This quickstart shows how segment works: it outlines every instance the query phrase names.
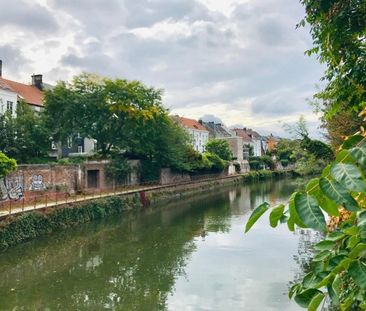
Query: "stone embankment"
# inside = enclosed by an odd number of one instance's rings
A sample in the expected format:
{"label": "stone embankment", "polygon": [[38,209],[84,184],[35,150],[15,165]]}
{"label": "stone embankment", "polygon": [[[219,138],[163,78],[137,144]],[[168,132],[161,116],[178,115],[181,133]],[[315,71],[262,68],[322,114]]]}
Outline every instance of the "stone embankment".
{"label": "stone embankment", "polygon": [[106,194],[102,197],[98,198],[89,198],[85,200],[76,201],[54,205],[51,204],[46,207],[41,207],[36,210],[20,212],[4,216],[0,221],[0,249],[4,249],[37,237],[70,227],[85,223],[112,215],[117,215],[124,212],[145,207],[149,205],[155,206],[161,203],[165,203],[179,199],[187,198],[193,195],[213,190],[224,186],[239,185],[247,181],[256,180],[292,175],[292,172],[253,172],[246,174],[214,179],[159,186],[152,186],[116,194],[114,193]]}

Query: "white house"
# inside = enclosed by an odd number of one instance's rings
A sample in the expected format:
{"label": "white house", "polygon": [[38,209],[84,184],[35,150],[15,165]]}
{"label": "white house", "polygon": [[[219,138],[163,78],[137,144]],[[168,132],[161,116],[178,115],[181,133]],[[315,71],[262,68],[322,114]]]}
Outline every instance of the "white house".
{"label": "white house", "polygon": [[193,119],[186,118],[182,117],[178,117],[178,120],[192,137],[192,143],[195,150],[201,153],[205,152],[205,147],[208,141],[209,135],[209,131],[199,122]]}
{"label": "white house", "polygon": [[0,114],[3,114],[9,111],[14,118],[16,116],[17,98],[17,93],[12,90],[7,84],[3,83],[0,78]]}

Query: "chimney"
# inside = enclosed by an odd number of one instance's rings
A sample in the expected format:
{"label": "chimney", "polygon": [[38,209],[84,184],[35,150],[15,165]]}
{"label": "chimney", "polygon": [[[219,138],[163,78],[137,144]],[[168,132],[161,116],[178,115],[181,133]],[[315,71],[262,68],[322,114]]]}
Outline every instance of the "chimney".
{"label": "chimney", "polygon": [[2,61],[0,58],[0,77],[2,77]]}
{"label": "chimney", "polygon": [[43,78],[42,74],[33,74],[32,77],[32,86],[34,86],[38,88],[40,90],[44,89],[43,88]]}

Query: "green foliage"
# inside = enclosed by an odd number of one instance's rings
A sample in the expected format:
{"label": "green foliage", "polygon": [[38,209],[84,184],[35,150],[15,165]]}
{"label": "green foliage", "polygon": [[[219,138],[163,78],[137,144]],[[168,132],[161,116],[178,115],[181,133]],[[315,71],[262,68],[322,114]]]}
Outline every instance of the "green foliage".
{"label": "green foliage", "polygon": [[106,177],[111,180],[115,181],[117,183],[123,183],[128,175],[131,171],[131,168],[126,158],[116,155],[118,156],[111,157],[109,162],[106,167]]}
{"label": "green foliage", "polygon": [[[324,239],[314,246],[315,254],[311,266],[311,270],[304,278],[301,283],[296,284],[290,289],[289,296],[294,298],[299,305],[310,310],[318,310],[326,296],[330,297],[332,305],[343,310],[359,310],[365,308],[366,294],[366,182],[364,175],[365,171],[366,137],[359,135],[354,135],[345,141],[335,161],[324,169],[321,177],[312,179],[306,186],[304,191],[295,193],[291,197],[287,205],[270,209],[267,203],[263,204],[254,211],[245,228],[246,233],[253,225],[267,210],[271,210],[270,217],[270,223],[274,228],[280,220],[287,223],[289,229],[293,231],[295,227],[308,228],[324,232]],[[331,216],[338,216],[341,208],[347,210],[348,216],[333,232],[327,228],[324,214]]]}
{"label": "green foliage", "polygon": [[144,86],[141,82],[118,79],[113,80],[88,74],[77,75],[70,84],[61,81],[54,89],[45,92],[45,114],[55,139],[64,142],[68,137],[77,133],[84,137],[92,138],[97,140],[99,149],[103,155],[108,154],[112,147],[125,150],[131,146],[138,137],[140,127],[144,125],[144,122],[153,119],[161,114],[165,114],[161,101],[162,91]]}
{"label": "green foliage", "polygon": [[10,172],[15,170],[17,166],[17,164],[15,160],[7,157],[5,154],[0,152],[0,177],[2,177],[6,175]]}
{"label": "green foliage", "polygon": [[272,170],[275,168],[275,163],[271,156],[269,155],[264,155],[260,157],[250,157],[249,159],[249,163],[251,170],[258,170],[266,168],[268,168]]}
{"label": "green foliage", "polygon": [[277,178],[285,176],[292,176],[293,172],[279,171],[260,170],[258,171],[251,171],[247,173],[242,175],[243,180],[246,181],[251,181],[264,180],[272,178]]}
{"label": "green foliage", "polygon": [[228,141],[227,141],[223,139],[212,139],[206,144],[206,148],[207,152],[215,154],[220,158],[223,160],[229,161],[232,160],[233,155],[232,154]]}
{"label": "green foliage", "polygon": [[219,157],[217,154],[209,152],[205,152],[203,156],[205,156],[210,163],[212,163],[212,170],[221,172],[222,171],[228,166],[228,161],[226,161]]}
{"label": "green foliage", "polygon": [[302,148],[308,152],[313,155],[318,159],[321,159],[326,161],[330,161],[334,159],[334,155],[333,152],[330,147],[326,144],[318,140],[312,140],[308,136],[304,137],[300,144],[301,148]]}
{"label": "green foliage", "polygon": [[23,102],[19,102],[17,106],[16,117],[14,118],[9,114],[0,115],[0,151],[15,159],[20,163],[30,163],[33,159],[38,158],[46,157],[51,145],[50,133],[47,127],[43,115],[37,113],[30,108],[29,105]]}
{"label": "green foliage", "polygon": [[63,229],[71,227],[94,220],[103,218],[109,215],[119,214],[128,207],[124,199],[117,197],[113,197],[105,199],[101,199],[87,203],[79,204],[75,206],[56,209],[53,209],[46,213],[36,212],[27,213],[15,218],[11,218],[2,223],[0,229],[0,249],[4,249],[43,235]]}
{"label": "green foliage", "polygon": [[323,123],[328,132],[334,151],[341,143],[342,137],[354,133],[362,124],[362,118],[356,115],[364,108],[366,101],[366,55],[365,51],[366,43],[364,38],[366,30],[366,5],[364,0],[352,0],[348,1],[340,0],[300,0],[306,11],[306,17],[299,25],[310,24],[310,30],[313,40],[314,47],[306,53],[310,55],[316,54],[320,62],[326,65],[326,69],[323,77],[325,87],[314,96],[316,110],[323,112]]}

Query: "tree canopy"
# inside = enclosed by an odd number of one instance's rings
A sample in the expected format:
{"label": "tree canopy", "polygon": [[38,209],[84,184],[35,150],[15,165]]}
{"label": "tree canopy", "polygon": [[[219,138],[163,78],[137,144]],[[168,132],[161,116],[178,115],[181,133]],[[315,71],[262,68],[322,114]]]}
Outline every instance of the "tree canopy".
{"label": "tree canopy", "polygon": [[16,116],[14,119],[10,114],[6,113],[0,116],[0,134],[1,138],[0,143],[0,151],[22,163],[26,163],[32,161],[37,158],[46,156],[51,146],[51,140],[50,133],[45,123],[44,116],[34,111],[25,102],[19,102],[17,106]]}
{"label": "tree canopy", "polygon": [[232,160],[233,155],[231,151],[229,143],[225,140],[223,139],[211,139],[206,145],[206,150],[211,153],[215,154],[221,158],[222,159],[228,161]]}
{"label": "tree canopy", "polygon": [[78,133],[84,137],[96,139],[98,143],[98,147],[102,154],[106,155],[112,148],[126,149],[136,140],[136,133],[141,124],[162,114],[166,113],[162,106],[161,99],[162,91],[147,87],[140,82],[121,79],[114,80],[88,74],[83,74],[75,77],[71,83],[61,82],[53,89],[45,92],[45,112],[54,138],[63,142],[71,135]]}
{"label": "tree canopy", "polygon": [[[366,41],[365,37],[366,29],[366,2],[363,0],[301,0],[300,2],[304,5],[306,12],[306,16],[304,20],[299,23],[301,25],[309,24],[311,33],[313,40],[313,48],[306,52],[310,55],[313,54],[317,55],[320,62],[326,64],[326,70],[322,79],[326,82],[325,88],[315,95],[315,104],[324,114],[324,119],[325,127],[328,128],[328,121],[345,111],[350,111],[356,113],[360,112],[366,104]],[[347,132],[347,128],[342,127],[342,136]],[[362,124],[362,119],[356,117],[359,126]]]}

